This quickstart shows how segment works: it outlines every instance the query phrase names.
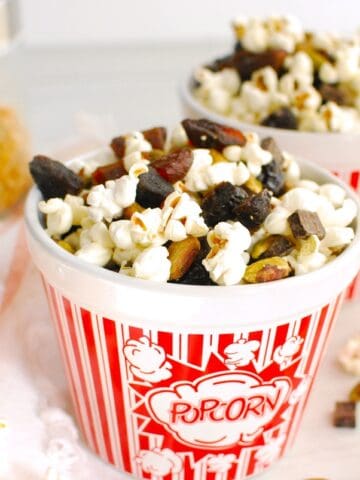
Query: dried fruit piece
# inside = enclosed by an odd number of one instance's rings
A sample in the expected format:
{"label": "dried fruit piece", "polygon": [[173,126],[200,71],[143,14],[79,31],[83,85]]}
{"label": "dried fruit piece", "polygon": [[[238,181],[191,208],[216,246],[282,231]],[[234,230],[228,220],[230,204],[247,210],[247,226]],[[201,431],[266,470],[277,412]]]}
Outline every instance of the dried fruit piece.
{"label": "dried fruit piece", "polygon": [[137,188],[136,198],[136,202],[140,204],[143,208],[154,208],[159,207],[168,195],[174,191],[174,187],[162,177],[160,176],[154,168],[150,167],[149,168],[148,172],[144,173],[139,176],[139,182]]}
{"label": "dried fruit piece", "polygon": [[316,212],[312,212],[305,210],[298,210],[288,217],[288,222],[292,232],[295,238],[305,239],[312,235],[317,235],[321,241],[325,236],[325,230],[321,222],[319,217]]}
{"label": "dried fruit piece", "polygon": [[144,208],[136,202],[131,205],[123,210],[123,218],[126,219],[131,219],[132,215],[135,213],[140,213],[144,211]]}
{"label": "dried fruit piece", "polygon": [[223,125],[204,119],[194,120],[190,119],[186,119],[181,122],[189,139],[194,146],[200,148],[212,148],[220,151],[228,145],[237,145],[244,146],[247,140],[241,131],[228,126]]}
{"label": "dried fruit piece", "polygon": [[333,423],[335,427],[346,428],[356,428],[356,403],[351,401],[347,402],[336,402],[336,404],[333,419]]}
{"label": "dried fruit piece", "polygon": [[211,227],[222,221],[235,219],[234,208],[248,198],[248,194],[242,187],[233,185],[229,182],[223,182],[215,187],[214,189],[207,194],[202,203],[203,216],[207,225]]}
{"label": "dried fruit piece", "polygon": [[264,185],[262,186],[272,192],[277,196],[281,194],[284,189],[285,183],[285,178],[280,166],[278,162],[274,160],[267,164],[262,166],[261,174],[256,178]]}
{"label": "dried fruit piece", "polygon": [[288,262],[284,259],[280,257],[273,257],[260,260],[248,266],[247,267],[244,276],[244,280],[249,283],[262,283],[282,279],[288,277],[291,273],[291,268]]}
{"label": "dried fruit piece", "polygon": [[198,239],[194,237],[189,237],[179,242],[172,242],[168,248],[169,254],[169,259],[171,263],[170,280],[179,280],[189,269],[195,260],[200,250],[200,243]]}
{"label": "dried fruit piece", "polygon": [[278,146],[275,140],[271,137],[265,137],[261,142],[261,147],[265,150],[269,151],[272,155],[274,160],[281,166],[284,162],[284,158],[281,150]]}
{"label": "dried fruit piece", "polygon": [[288,107],[283,107],[275,111],[270,114],[261,121],[261,125],[270,127],[274,128],[289,129],[294,130],[298,128],[298,121],[295,115]]}
{"label": "dried fruit piece", "polygon": [[276,256],[280,257],[288,255],[293,250],[294,246],[292,242],[287,238],[281,235],[270,235],[270,236],[259,241],[255,244],[252,250],[251,255],[252,259],[262,259]]}
{"label": "dried fruit piece", "polygon": [[246,227],[251,230],[257,229],[264,221],[269,214],[271,209],[271,195],[269,191],[265,189],[258,194],[253,195],[246,198],[234,208],[235,219],[239,221]]}
{"label": "dried fruit piece", "polygon": [[143,131],[144,138],[151,144],[153,149],[158,149],[163,150],[166,142],[167,132],[166,128],[164,127],[154,127],[154,128]]}
{"label": "dried fruit piece", "polygon": [[350,393],[349,398],[350,401],[355,402],[360,402],[360,383],[358,383],[358,384],[354,386]]}
{"label": "dried fruit piece", "polygon": [[255,71],[270,65],[275,71],[280,72],[287,54],[284,50],[269,50],[259,53],[254,53],[241,49],[237,49],[234,54],[218,59],[207,67],[214,71],[218,71],[227,68],[233,68],[237,70],[242,80],[248,80]]}
{"label": "dried fruit piece", "polygon": [[42,194],[45,200],[55,197],[63,198],[67,194],[77,195],[83,187],[83,182],[80,176],[78,175],[61,163],[48,157],[40,155],[36,155],[30,163],[30,172],[35,182]]}
{"label": "dried fruit piece", "polygon": [[121,159],[124,157],[125,153],[125,138],[124,136],[120,136],[112,139],[110,146],[117,157]]}
{"label": "dried fruit piece", "polygon": [[334,102],[341,106],[351,105],[351,101],[349,93],[344,87],[327,84],[322,84],[319,89],[319,92],[324,102]]}
{"label": "dried fruit piece", "polygon": [[62,248],[72,254],[76,253],[75,252],[74,248],[68,242],[64,240],[58,240],[56,243]]}
{"label": "dried fruit piece", "polygon": [[250,177],[243,185],[243,189],[244,188],[250,193],[255,193],[255,194],[259,193],[263,190],[263,186],[262,182],[258,179],[254,177]]}
{"label": "dried fruit piece", "polygon": [[193,161],[193,154],[190,149],[186,148],[163,156],[157,160],[152,162],[152,166],[163,178],[171,183],[175,183],[176,181],[181,180],[185,177],[191,166]]}
{"label": "dried fruit piece", "polygon": [[126,174],[127,174],[122,162],[117,162],[112,164],[99,167],[92,173],[92,180],[94,184],[103,184],[108,180],[117,179]]}

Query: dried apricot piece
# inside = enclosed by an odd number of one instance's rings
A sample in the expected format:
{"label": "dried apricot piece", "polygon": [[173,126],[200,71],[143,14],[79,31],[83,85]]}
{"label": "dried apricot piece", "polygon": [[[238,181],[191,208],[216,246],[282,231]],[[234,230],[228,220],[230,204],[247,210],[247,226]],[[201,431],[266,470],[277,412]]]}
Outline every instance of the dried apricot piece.
{"label": "dried apricot piece", "polygon": [[292,242],[288,238],[281,235],[272,235],[260,240],[254,245],[250,256],[254,259],[262,259],[266,258],[279,256],[280,257],[288,255],[293,250],[294,246]]}
{"label": "dried apricot piece", "polygon": [[152,166],[158,173],[163,178],[171,183],[181,180],[185,177],[191,166],[193,162],[193,154],[190,149],[186,148],[178,151],[167,154],[156,160],[152,162]]}
{"label": "dried apricot piece", "polygon": [[243,185],[243,189],[244,187],[249,193],[253,193],[257,194],[261,192],[263,190],[263,186],[262,182],[258,179],[254,177],[251,176]]}
{"label": "dried apricot piece", "polygon": [[151,144],[153,149],[156,149],[163,150],[166,142],[167,132],[167,131],[165,127],[155,127],[141,132],[143,134],[145,139]]}
{"label": "dried apricot piece", "polygon": [[153,168],[149,166],[148,172],[144,173],[139,176],[139,182],[137,188],[136,198],[136,202],[140,204],[143,208],[155,208],[160,206],[167,196],[173,192],[174,188],[171,183],[170,183],[160,176],[157,171]]}
{"label": "dried apricot piece", "polygon": [[83,181],[80,176],[75,173],[60,162],[53,160],[48,157],[41,155],[36,155],[30,163],[30,172],[35,182],[42,194],[45,200],[55,197],[63,198],[67,194],[77,195],[83,187]]}
{"label": "dried apricot piece", "polygon": [[169,254],[169,259],[171,263],[170,280],[178,280],[188,271],[192,264],[195,260],[200,250],[200,243],[198,239],[194,237],[190,237],[178,242],[172,242],[168,248]]}
{"label": "dried apricot piece", "polygon": [[244,276],[244,280],[249,283],[262,283],[282,279],[288,277],[291,273],[291,268],[288,262],[284,259],[280,257],[271,257],[264,259],[260,260],[248,266],[247,267]]}
{"label": "dried apricot piece", "polygon": [[199,148],[211,148],[222,151],[223,148],[229,145],[238,145],[243,146],[246,142],[246,138],[241,131],[225,125],[223,125],[204,119],[192,120],[194,119],[186,119],[181,122],[192,145]]}
{"label": "dried apricot piece", "polygon": [[108,180],[117,179],[126,174],[127,174],[122,162],[117,162],[115,163],[99,167],[92,173],[92,178],[93,184],[103,184]]}
{"label": "dried apricot piece", "polygon": [[243,200],[248,198],[248,194],[242,187],[233,185],[229,182],[223,182],[217,186],[206,195],[202,203],[203,216],[207,225],[211,227],[222,221],[231,220],[235,218],[234,209],[237,205],[241,204]]}
{"label": "dried apricot piece", "polygon": [[140,213],[144,211],[144,208],[136,202],[131,205],[123,210],[123,218],[126,219],[131,219],[132,215],[135,213]]}

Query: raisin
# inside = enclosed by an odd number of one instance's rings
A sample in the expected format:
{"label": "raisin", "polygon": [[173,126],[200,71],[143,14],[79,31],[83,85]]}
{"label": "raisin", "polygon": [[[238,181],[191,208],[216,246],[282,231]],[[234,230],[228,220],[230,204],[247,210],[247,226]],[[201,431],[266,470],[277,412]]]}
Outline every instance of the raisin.
{"label": "raisin", "polygon": [[275,111],[270,114],[262,120],[261,125],[269,127],[276,128],[296,130],[298,127],[298,122],[296,117],[290,109],[286,107],[283,107]]}
{"label": "raisin", "polygon": [[334,102],[341,106],[345,106],[350,104],[351,102],[349,97],[349,93],[342,87],[333,85],[326,84],[322,84],[319,89],[319,92],[324,102]]}
{"label": "raisin", "polygon": [[125,153],[125,137],[121,136],[120,136],[112,139],[110,146],[117,157],[121,159],[124,157]]}
{"label": "raisin", "polygon": [[246,199],[248,198],[248,194],[242,187],[233,185],[229,182],[223,182],[215,187],[211,192],[207,194],[202,203],[203,216],[207,225],[211,227],[222,221],[231,220],[235,218],[234,209]]}
{"label": "raisin", "polygon": [[271,203],[270,205],[271,195],[268,190],[264,190],[258,194],[253,195],[243,199],[241,203],[234,208],[235,219],[239,221],[246,227],[250,230],[256,230],[264,221],[269,214],[271,209]]}
{"label": "raisin", "polygon": [[152,163],[152,166],[163,178],[171,183],[173,183],[184,178],[191,166],[193,161],[193,155],[191,149],[184,149],[176,152],[170,153],[161,157],[160,159],[156,160]]}
{"label": "raisin", "polygon": [[115,163],[99,167],[92,173],[92,180],[94,184],[103,184],[108,180],[117,179],[126,174],[127,173],[121,161]]}
{"label": "raisin", "polygon": [[157,173],[155,169],[150,166],[148,172],[144,173],[139,176],[139,182],[137,188],[136,198],[136,202],[140,204],[143,208],[155,208],[160,206],[167,196],[173,192],[174,190],[173,186]]}
{"label": "raisin", "polygon": [[283,192],[285,181],[284,175],[278,162],[274,160],[267,164],[262,166],[261,174],[256,179],[260,180],[264,187],[265,188],[274,193],[275,196],[277,196]]}
{"label": "raisin", "polygon": [[176,282],[178,283],[190,285],[207,285],[205,286],[217,285],[210,279],[209,274],[203,265],[202,260],[206,257],[209,252],[210,248],[205,237],[198,239],[200,240],[201,248],[195,260],[190,267],[186,273]]}
{"label": "raisin", "polygon": [[29,165],[31,174],[35,182],[42,194],[45,200],[55,197],[63,198],[67,194],[77,195],[83,189],[83,182],[80,176],[78,175],[61,163],[57,161],[41,155],[36,155]]}
{"label": "raisin", "polygon": [[237,49],[234,54],[216,60],[209,66],[211,70],[218,71],[227,68],[233,68],[237,70],[242,80],[248,80],[254,72],[267,66],[271,66],[276,72],[280,72],[287,54],[284,50],[269,50],[259,53],[254,53],[241,49]]}
{"label": "raisin", "polygon": [[186,119],[182,121],[182,123],[188,137],[194,146],[200,148],[213,148],[221,151],[226,145],[238,145],[242,146],[246,144],[246,139],[242,132],[231,127],[213,122],[206,119],[193,120],[191,119]]}
{"label": "raisin", "polygon": [[162,127],[154,127],[154,128],[143,131],[144,138],[151,144],[153,149],[156,149],[163,150],[165,145],[167,135],[167,131],[166,128]]}

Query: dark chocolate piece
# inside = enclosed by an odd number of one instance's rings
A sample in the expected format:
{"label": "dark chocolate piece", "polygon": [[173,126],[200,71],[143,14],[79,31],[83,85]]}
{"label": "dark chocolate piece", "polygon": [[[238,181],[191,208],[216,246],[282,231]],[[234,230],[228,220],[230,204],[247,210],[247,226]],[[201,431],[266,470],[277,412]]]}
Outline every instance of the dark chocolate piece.
{"label": "dark chocolate piece", "polygon": [[335,427],[344,428],[356,428],[356,402],[336,402],[335,410],[334,412],[333,423]]}
{"label": "dark chocolate piece", "polygon": [[290,226],[292,232],[295,238],[305,239],[312,235],[317,235],[320,240],[324,238],[326,233],[324,228],[317,213],[304,210],[298,210],[288,217],[288,222]]}
{"label": "dark chocolate piece", "polygon": [[174,191],[174,187],[162,177],[160,176],[154,168],[150,167],[149,168],[148,172],[144,173],[139,176],[139,182],[137,188],[136,198],[136,202],[140,204],[143,208],[155,208],[160,206],[167,196]]}

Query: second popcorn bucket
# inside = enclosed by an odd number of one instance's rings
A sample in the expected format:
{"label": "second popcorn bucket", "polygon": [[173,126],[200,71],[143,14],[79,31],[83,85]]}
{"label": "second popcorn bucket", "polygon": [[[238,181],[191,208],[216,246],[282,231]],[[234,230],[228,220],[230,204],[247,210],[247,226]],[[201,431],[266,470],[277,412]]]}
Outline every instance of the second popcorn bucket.
{"label": "second popcorn bucket", "polygon": [[[330,263],[311,273],[262,284],[220,287],[162,284],[117,274],[83,262],[59,248],[44,230],[37,208],[41,195],[33,188],[26,206],[27,237],[32,257],[42,276],[63,357],[78,423],[86,442],[93,451],[119,469],[140,478],[194,479],[244,479],[261,472],[281,457],[292,443],[342,301],[343,291],[358,271],[360,260],[359,215],[354,222],[355,238],[349,247]],[[299,162],[304,176],[319,183],[338,183],[359,206],[356,195],[345,185],[326,172],[306,162]],[[97,157],[97,151],[79,159],[85,163]]]}

